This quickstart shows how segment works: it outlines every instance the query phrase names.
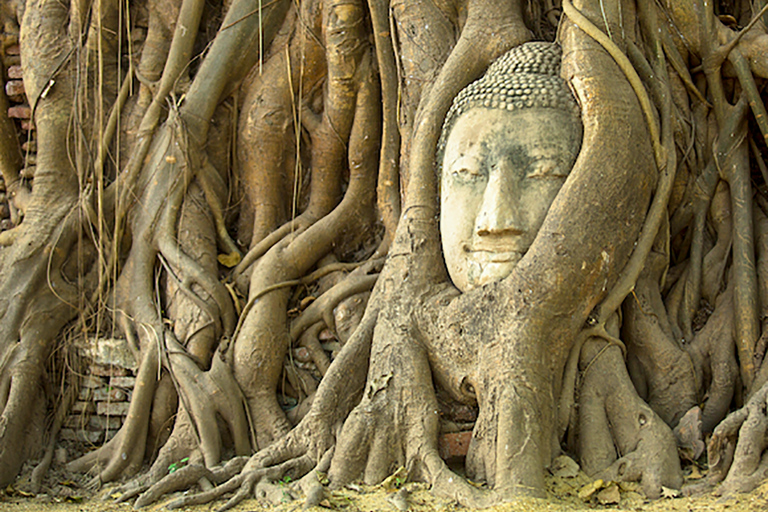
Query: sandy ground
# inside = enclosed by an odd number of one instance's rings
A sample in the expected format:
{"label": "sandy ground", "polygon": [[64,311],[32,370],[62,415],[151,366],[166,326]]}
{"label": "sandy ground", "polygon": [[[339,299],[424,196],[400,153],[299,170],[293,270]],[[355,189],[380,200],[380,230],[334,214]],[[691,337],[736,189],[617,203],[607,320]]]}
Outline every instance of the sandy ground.
{"label": "sandy ground", "polygon": [[[706,511],[727,512],[768,511],[768,481],[752,493],[718,497],[713,494],[695,497],[674,497],[675,492],[669,490],[668,497],[652,501],[646,500],[636,484],[616,484],[609,482],[596,482],[580,472],[574,476],[553,476],[548,479],[550,495],[547,499],[525,499],[488,509],[497,512],[542,512],[557,511],[610,510],[632,512],[689,512]],[[124,511],[134,510],[132,505],[115,503],[115,488],[107,488],[91,495],[72,481],[49,479],[47,493],[31,496],[11,485],[0,496],[0,511],[69,512]],[[367,487],[362,485],[355,485],[340,491],[326,491],[322,506],[311,508],[314,512],[333,510],[345,512],[391,511],[398,512],[398,508],[393,502],[397,491],[390,486]],[[291,484],[280,483],[271,487],[274,504],[255,499],[246,500],[233,510],[242,512],[253,511],[291,512],[302,509],[302,500],[294,501],[290,497],[294,492]],[[405,487],[409,494],[406,509],[415,512],[451,512],[465,509],[457,504],[434,498],[425,484],[407,483]],[[179,509],[184,511],[199,512],[217,510],[225,501]],[[695,484],[704,474],[693,467],[687,467],[686,484]],[[178,493],[146,509],[151,512],[166,510],[165,505],[182,494]],[[16,486],[23,487],[18,481]]]}

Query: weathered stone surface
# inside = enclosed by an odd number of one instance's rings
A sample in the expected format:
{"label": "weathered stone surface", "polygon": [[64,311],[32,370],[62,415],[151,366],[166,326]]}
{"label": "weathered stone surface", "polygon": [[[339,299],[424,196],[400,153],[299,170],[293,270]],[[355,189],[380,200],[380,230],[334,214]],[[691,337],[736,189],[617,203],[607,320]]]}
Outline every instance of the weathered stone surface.
{"label": "weathered stone surface", "polygon": [[64,428],[75,429],[84,429],[89,423],[89,418],[90,418],[88,414],[73,414],[68,416],[65,420],[64,424]]}
{"label": "weathered stone surface", "polygon": [[98,402],[120,402],[125,401],[127,397],[125,392],[120,389],[112,388],[108,386],[97,388],[84,388],[80,390],[79,399],[87,401],[88,400]]}
{"label": "weathered stone surface", "polygon": [[613,484],[599,492],[597,496],[597,501],[602,505],[609,505],[618,504],[620,501],[620,494],[619,489],[617,485]]}
{"label": "weathered stone surface", "polygon": [[565,455],[560,455],[554,459],[550,467],[550,471],[553,476],[561,478],[572,478],[578,475],[580,468],[578,464],[571,458]]}
{"label": "weathered stone surface", "polygon": [[94,390],[94,400],[98,402],[104,401],[111,402],[120,402],[125,401],[127,397],[125,391],[118,389],[109,387],[105,387]]}

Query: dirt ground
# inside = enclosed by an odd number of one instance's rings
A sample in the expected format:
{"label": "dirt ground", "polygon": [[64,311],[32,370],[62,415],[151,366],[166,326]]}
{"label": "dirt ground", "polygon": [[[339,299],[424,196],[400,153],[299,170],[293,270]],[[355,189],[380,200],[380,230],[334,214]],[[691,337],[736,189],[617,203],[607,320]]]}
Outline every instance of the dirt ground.
{"label": "dirt ground", "polygon": [[[524,499],[488,509],[497,512],[543,512],[556,511],[607,510],[634,512],[691,512],[704,511],[727,512],[768,511],[768,481],[750,494],[718,496],[712,493],[695,497],[683,497],[678,491],[665,490],[666,497],[653,501],[646,500],[637,484],[617,484],[610,482],[594,481],[581,472],[563,472],[548,478],[549,494],[548,499]],[[0,493],[0,511],[69,512],[126,511],[134,509],[131,504],[116,503],[115,498],[119,496],[113,485],[94,493],[53,470],[46,483],[44,492],[35,496],[23,491],[25,475],[21,476],[17,482]],[[316,512],[334,510],[349,512],[398,511],[396,495],[397,479],[391,478],[382,485],[373,487],[354,485],[339,491],[327,491],[320,507],[311,508]],[[275,504],[255,499],[246,500],[233,510],[243,512],[259,511],[290,512],[302,509],[302,501],[290,482],[280,482],[270,487],[269,494]],[[405,483],[404,487],[408,491],[407,510],[415,512],[451,512],[464,509],[457,504],[435,498],[429,491],[427,484]],[[687,486],[695,484],[705,476],[706,471],[689,465],[685,469]],[[216,510],[226,501],[222,500],[214,503],[179,509],[191,512],[206,512]],[[177,493],[146,509],[150,512],[165,510],[165,505],[182,494]]]}

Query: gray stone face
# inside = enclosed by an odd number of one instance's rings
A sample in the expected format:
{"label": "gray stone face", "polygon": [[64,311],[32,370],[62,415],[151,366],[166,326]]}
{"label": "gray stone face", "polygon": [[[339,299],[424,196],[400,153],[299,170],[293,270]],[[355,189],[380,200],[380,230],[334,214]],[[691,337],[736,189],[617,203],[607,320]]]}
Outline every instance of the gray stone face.
{"label": "gray stone face", "polygon": [[444,256],[450,277],[459,290],[466,291],[502,279],[510,274],[532,244],[554,199],[568,176],[578,153],[581,137],[581,127],[567,111],[538,107],[510,111],[501,109],[473,108],[457,118],[448,137],[442,162],[440,231]]}

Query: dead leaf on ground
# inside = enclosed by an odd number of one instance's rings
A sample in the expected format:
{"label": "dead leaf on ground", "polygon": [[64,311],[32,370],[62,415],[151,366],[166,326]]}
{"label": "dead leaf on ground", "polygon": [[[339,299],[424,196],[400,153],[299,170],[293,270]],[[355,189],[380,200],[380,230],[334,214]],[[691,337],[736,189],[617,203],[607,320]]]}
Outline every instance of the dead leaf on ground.
{"label": "dead leaf on ground", "polygon": [[598,479],[584,486],[579,490],[578,495],[582,500],[587,501],[598,491],[605,486],[605,482],[601,479]]}

